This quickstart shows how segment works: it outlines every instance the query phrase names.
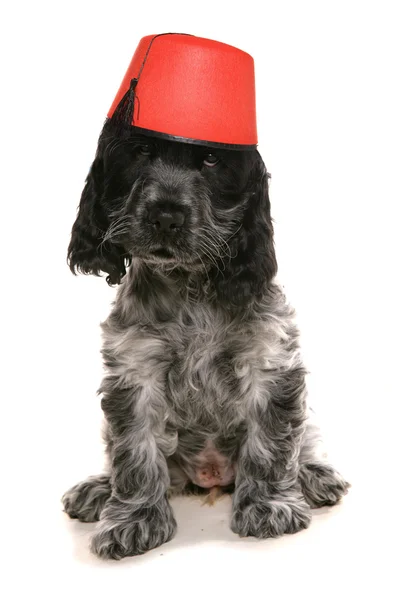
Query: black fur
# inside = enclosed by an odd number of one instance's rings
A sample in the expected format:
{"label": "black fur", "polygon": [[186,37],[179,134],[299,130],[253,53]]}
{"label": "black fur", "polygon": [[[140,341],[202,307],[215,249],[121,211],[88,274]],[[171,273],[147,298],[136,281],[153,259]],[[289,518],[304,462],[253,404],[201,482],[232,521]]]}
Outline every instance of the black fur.
{"label": "black fur", "polygon": [[[277,265],[275,256],[268,190],[268,173],[257,150],[243,151],[217,149],[157,139],[139,135],[120,138],[115,135],[109,120],[100,137],[96,156],[88,175],[81,199],[68,250],[68,258],[71,270],[98,275],[106,272],[108,284],[119,284],[133,255],[146,254],[155,246],[156,240],[150,238],[146,211],[141,215],[136,213],[138,201],[131,203],[123,214],[124,222],[130,224],[129,231],[104,238],[110,226],[119,216],[122,205],[132,189],[150,184],[151,196],[159,190],[163,206],[178,207],[172,199],[187,190],[180,210],[185,212],[186,224],[184,234],[174,248],[174,254],[179,258],[196,260],[192,250],[201,250],[190,242],[193,231],[192,221],[204,224],[203,213],[198,205],[201,194],[209,200],[213,221],[228,229],[232,228],[234,234],[228,241],[228,254],[209,266],[209,278],[212,282],[219,303],[241,305],[262,294],[276,273]],[[218,157],[219,161],[215,167],[205,167],[202,160],[210,153]],[[233,215],[225,212],[237,206],[243,206],[232,223]],[[145,157],[140,151],[147,144],[153,153]],[[173,166],[172,183],[164,184],[171,166]],[[146,192],[142,200],[147,204],[152,202]],[[241,222],[243,226],[236,232]]]}

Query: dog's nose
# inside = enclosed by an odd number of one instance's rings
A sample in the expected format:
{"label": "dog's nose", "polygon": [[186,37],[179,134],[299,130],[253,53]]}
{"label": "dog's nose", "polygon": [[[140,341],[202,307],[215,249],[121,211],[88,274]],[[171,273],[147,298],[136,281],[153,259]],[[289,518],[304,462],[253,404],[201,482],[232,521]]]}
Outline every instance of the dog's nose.
{"label": "dog's nose", "polygon": [[174,210],[166,210],[158,208],[150,210],[148,217],[150,222],[154,224],[156,228],[162,231],[174,231],[179,228],[184,224],[184,215],[182,212]]}

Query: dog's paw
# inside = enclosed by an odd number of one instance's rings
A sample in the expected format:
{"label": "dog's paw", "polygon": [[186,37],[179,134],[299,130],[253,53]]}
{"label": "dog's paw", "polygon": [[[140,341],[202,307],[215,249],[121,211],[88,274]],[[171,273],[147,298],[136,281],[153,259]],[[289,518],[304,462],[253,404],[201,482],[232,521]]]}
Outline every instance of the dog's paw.
{"label": "dog's paw", "polygon": [[91,522],[98,521],[102,511],[111,494],[111,489],[109,477],[104,475],[90,477],[71,488],[63,495],[62,500],[64,511],[68,514],[70,518],[76,518],[83,522]]}
{"label": "dog's paw", "polygon": [[312,508],[318,508],[324,506],[332,506],[338,503],[343,496],[347,493],[350,486],[335,469],[328,464],[320,463],[308,463],[302,465],[299,472],[299,479],[305,499]]}
{"label": "dog's paw", "polygon": [[242,501],[234,505],[231,524],[231,529],[242,537],[251,536],[262,538],[278,537],[287,533],[295,533],[309,526],[311,519],[311,510],[307,503],[300,497],[290,497],[270,499],[263,499],[257,500],[245,497]]}
{"label": "dog's paw", "polygon": [[106,507],[99,525],[91,541],[91,551],[103,559],[114,559],[118,560],[127,556],[133,556],[142,554],[172,539],[176,531],[176,524],[172,510],[167,500],[163,500],[159,503],[150,507],[130,510],[130,506],[112,497]]}

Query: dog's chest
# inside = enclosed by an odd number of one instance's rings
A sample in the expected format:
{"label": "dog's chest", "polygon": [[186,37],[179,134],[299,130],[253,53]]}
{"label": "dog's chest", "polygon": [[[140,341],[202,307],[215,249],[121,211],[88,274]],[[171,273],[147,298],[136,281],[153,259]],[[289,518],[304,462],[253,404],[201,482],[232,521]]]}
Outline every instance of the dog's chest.
{"label": "dog's chest", "polygon": [[261,334],[255,335],[255,327],[228,322],[223,315],[204,305],[195,307],[186,315],[171,342],[173,350],[173,360],[168,371],[167,382],[167,395],[176,415],[178,426],[189,428],[195,425],[212,430],[230,432],[238,427],[244,419],[244,403],[248,393],[253,387],[264,362],[263,340]]}
{"label": "dog's chest", "polygon": [[172,319],[162,322],[151,323],[139,320],[126,327],[119,327],[115,312],[103,325],[104,337],[103,351],[109,375],[117,381],[116,385],[122,389],[135,388],[144,390],[143,398],[148,398],[155,411],[159,411],[163,420],[177,429],[198,430],[226,435],[237,431],[244,421],[250,404],[266,396],[272,371],[282,366],[284,356],[282,350],[283,330],[274,319],[267,320],[259,319],[250,322],[230,320],[226,314],[206,304],[194,304]]}

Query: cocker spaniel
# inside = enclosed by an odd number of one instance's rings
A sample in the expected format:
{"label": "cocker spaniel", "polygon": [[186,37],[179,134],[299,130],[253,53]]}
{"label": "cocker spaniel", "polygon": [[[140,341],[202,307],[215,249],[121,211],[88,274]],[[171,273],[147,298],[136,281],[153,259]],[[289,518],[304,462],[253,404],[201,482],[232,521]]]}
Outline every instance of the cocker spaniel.
{"label": "cocker spaniel", "polygon": [[107,473],[77,484],[62,497],[67,515],[85,522],[99,521],[91,543],[91,550],[101,557],[118,559],[146,552],[173,538],[177,525],[168,498],[170,494],[222,489],[233,494],[231,528],[241,536],[273,537],[307,528],[311,518],[311,508],[336,504],[350,485],[316,453],[316,431],[309,421],[306,403],[305,370],[300,353],[294,315],[275,279],[277,269],[268,191],[268,172],[257,150],[225,150],[134,134],[118,138],[107,123],[101,135],[95,159],[87,178],[67,253],[72,271],[98,275],[105,271],[109,285],[119,284],[117,298],[108,319],[103,323],[105,376],[100,389],[106,426]]}

